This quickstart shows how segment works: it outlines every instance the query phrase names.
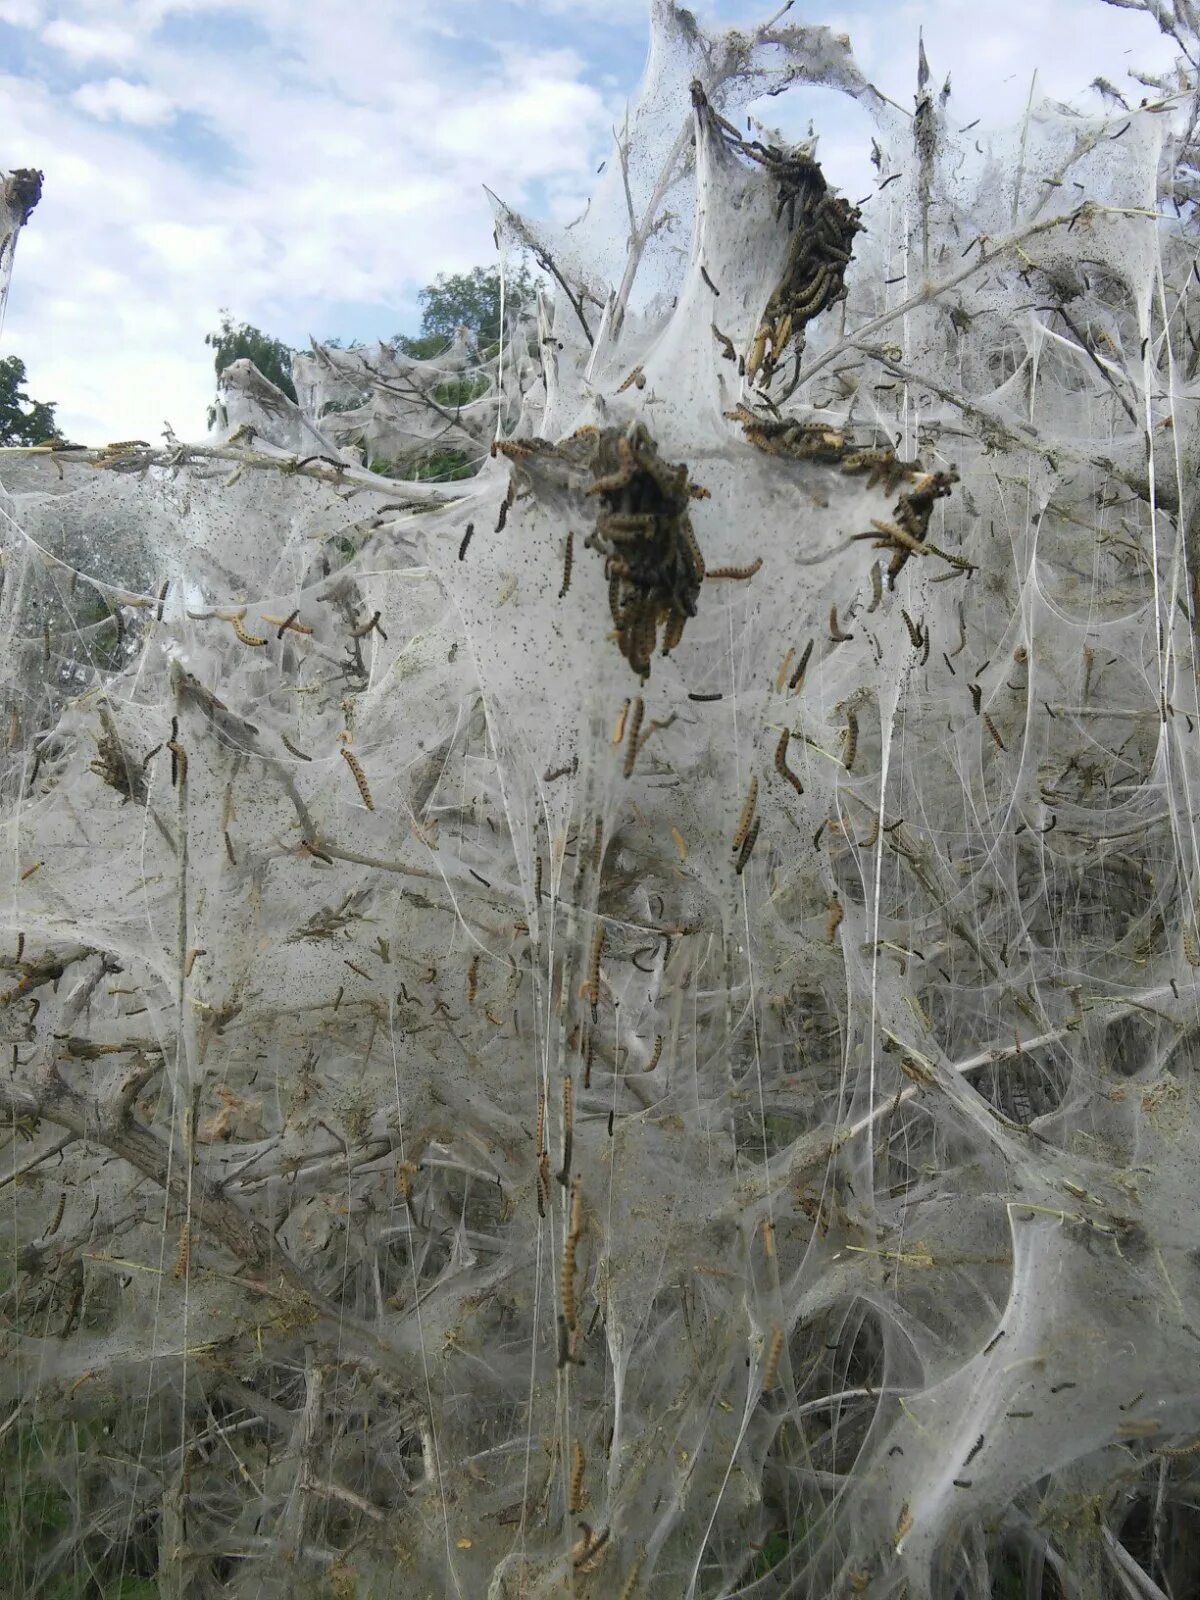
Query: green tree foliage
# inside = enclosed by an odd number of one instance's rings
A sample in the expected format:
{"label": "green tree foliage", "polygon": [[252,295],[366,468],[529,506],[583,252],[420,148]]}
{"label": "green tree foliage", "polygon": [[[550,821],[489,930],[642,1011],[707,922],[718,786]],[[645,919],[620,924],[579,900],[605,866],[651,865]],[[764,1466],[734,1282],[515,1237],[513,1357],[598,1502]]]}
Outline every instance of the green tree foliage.
{"label": "green tree foliage", "polygon": [[[295,402],[297,397],[292,377],[293,350],[280,341],[269,336],[256,327],[245,322],[234,324],[227,309],[222,309],[220,329],[205,336],[205,343],[214,349],[214,366],[217,376],[234,361],[245,358],[253,362],[259,372]],[[208,410],[208,426],[212,427],[218,418],[218,406],[215,402]]]}
{"label": "green tree foliage", "polygon": [[[466,274],[441,274],[418,295],[422,310],[421,334],[415,337],[400,335],[394,341],[404,353],[419,359],[430,359],[453,339],[459,326],[465,327],[481,357],[492,354],[499,342],[501,322],[501,275],[498,267],[476,267]],[[523,267],[518,273],[509,276],[504,288],[506,309],[511,311],[528,302],[536,292],[538,284]]]}
{"label": "green tree foliage", "polygon": [[31,401],[23,386],[26,380],[26,370],[23,362],[14,355],[0,359],[0,445],[31,445],[60,437],[55,421],[55,404]]}

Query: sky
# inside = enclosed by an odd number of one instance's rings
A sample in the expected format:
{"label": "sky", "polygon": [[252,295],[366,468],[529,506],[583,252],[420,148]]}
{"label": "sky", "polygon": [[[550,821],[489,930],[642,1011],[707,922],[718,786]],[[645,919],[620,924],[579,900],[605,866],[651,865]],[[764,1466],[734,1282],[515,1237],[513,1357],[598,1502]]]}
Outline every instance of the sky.
{"label": "sky", "polygon": [[[563,223],[579,213],[646,62],[649,0],[113,0],[0,0],[0,170],[32,166],[45,171],[44,198],[19,241],[0,349],[25,361],[32,397],[55,402],[66,437],[89,445],[136,436],[157,443],[167,421],[181,438],[201,438],[216,379],[204,335],[217,327],[222,308],[299,348],[311,337],[369,340],[419,328],[418,290],[436,276],[495,261],[485,184],[520,212]],[[873,0],[826,10],[798,0],[789,18],[849,33],[860,65],[875,86],[911,107],[919,29],[937,82],[950,73],[955,113],[997,127],[1023,113],[1035,67],[1039,92],[1090,110],[1099,104],[1089,85],[1100,73],[1137,100],[1145,93],[1126,74],[1168,66],[1169,48],[1146,15],[1093,0]],[[865,194],[870,131],[862,112],[826,91],[793,91],[787,124],[816,123],[825,170],[847,192]],[[702,0],[691,8],[705,25],[742,26],[777,11],[779,0]]]}

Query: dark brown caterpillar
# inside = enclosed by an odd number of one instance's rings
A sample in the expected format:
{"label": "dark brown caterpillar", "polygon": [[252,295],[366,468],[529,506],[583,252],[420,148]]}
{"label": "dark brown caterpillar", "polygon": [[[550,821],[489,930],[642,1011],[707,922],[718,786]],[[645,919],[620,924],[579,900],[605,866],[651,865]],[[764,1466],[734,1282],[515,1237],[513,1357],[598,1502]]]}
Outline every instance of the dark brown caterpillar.
{"label": "dark brown caterpillar", "polygon": [[606,936],[605,925],[601,923],[594,938],[591,955],[589,977],[589,994],[592,1022],[596,1023],[598,1012],[599,990],[599,969]]}
{"label": "dark brown caterpillar", "polygon": [[844,632],[840,627],[838,622],[837,607],[833,606],[830,610],[829,619],[829,630],[831,639],[836,643],[847,642],[854,638],[853,634]]}
{"label": "dark brown caterpillar", "polygon": [[799,662],[788,683],[789,692],[795,692],[803,686],[806,670],[812,653],[814,641],[810,639],[803,652]]}
{"label": "dark brown caterpillar", "polygon": [[644,703],[642,697],[638,696],[634,700],[627,722],[625,733],[626,741],[626,753],[623,771],[624,777],[628,779],[633,772],[639,746],[639,735],[644,712]]}
{"label": "dark brown caterpillar", "polygon": [[775,770],[794,787],[798,795],[803,796],[804,792],[803,786],[798,776],[788,767],[786,758],[790,740],[790,730],[785,728],[782,732],[775,753]]}
{"label": "dark brown caterpillar", "polygon": [[573,553],[574,535],[573,530],[568,530],[564,555],[563,578],[558,598],[562,599],[568,592],[571,580],[573,567]]}
{"label": "dark brown caterpillar", "polygon": [[573,1140],[573,1080],[569,1075],[564,1078],[562,1111],[563,1125],[563,1161],[561,1169],[556,1175],[557,1181],[565,1187],[569,1182]]}
{"label": "dark brown caterpillar", "polygon": [[858,735],[858,721],[856,713],[852,710],[848,710],[846,714],[847,722],[846,736],[843,754],[843,762],[847,772],[852,771],[857,751]]}
{"label": "dark brown caterpillar", "polygon": [[733,853],[740,852],[750,828],[755,811],[758,789],[758,777],[752,777],[731,846]]}
{"label": "dark brown caterpillar", "polygon": [[752,853],[758,837],[761,824],[761,817],[756,816],[743,842],[735,868],[736,873],[740,876],[744,871]]}

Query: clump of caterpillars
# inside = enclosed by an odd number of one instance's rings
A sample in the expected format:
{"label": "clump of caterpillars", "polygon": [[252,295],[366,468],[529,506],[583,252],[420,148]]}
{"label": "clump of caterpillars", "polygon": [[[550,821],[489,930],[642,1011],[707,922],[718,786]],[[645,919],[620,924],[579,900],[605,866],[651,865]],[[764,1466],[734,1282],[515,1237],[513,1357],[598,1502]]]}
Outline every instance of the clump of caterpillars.
{"label": "clump of caterpillars", "polygon": [[597,436],[592,483],[586,493],[601,501],[594,530],[584,542],[604,555],[610,608],[620,650],[638,676],[647,677],[662,625],[662,655],[666,657],[679,642],[688,619],[696,615],[697,601],[706,570],[690,521],[689,504],[699,493],[689,481],[687,465],[664,462],[646,426],[638,420],[623,429],[604,429]]}
{"label": "clump of caterpillars", "polygon": [[[572,477],[591,473],[585,496],[599,501],[595,525],[583,544],[604,556],[611,614],[618,645],[635,672],[645,680],[662,631],[661,654],[666,657],[679,643],[687,621],[695,615],[706,568],[689,516],[690,501],[707,497],[708,491],[690,481],[687,466],[664,461],[646,425],[636,419],[624,427],[584,428],[556,444],[536,439],[499,440],[494,451],[509,458],[523,476]],[[751,569],[721,569],[725,577],[753,576]],[[565,565],[560,598],[567,591],[569,570]]]}
{"label": "clump of caterpillars", "polygon": [[741,404],[724,415],[741,424],[746,441],[768,454],[818,465],[837,466],[843,474],[867,474],[867,488],[881,484],[890,496],[904,483],[889,520],[873,519],[871,531],[854,535],[855,540],[874,540],[875,547],[892,552],[887,574],[890,589],[910,557],[933,555],[968,576],[975,569],[972,563],[930,541],[927,536],[935,502],[950,495],[959,476],[953,467],[930,473],[919,462],[899,460],[889,448],[867,447],[847,439],[841,429],[827,423],[786,417],[768,418]]}
{"label": "clump of caterpillars", "polygon": [[786,214],[790,242],[784,268],[764,310],[745,361],[745,377],[768,387],[790,345],[798,368],[805,344],[807,324],[846,296],[845,272],[852,258],[853,238],[863,227],[860,210],[831,190],[808,145],[786,147],[746,138],[710,105],[699,80],[691,84],[692,101],[697,113],[725,143],[726,147],[761,166],[777,185],[776,221]]}

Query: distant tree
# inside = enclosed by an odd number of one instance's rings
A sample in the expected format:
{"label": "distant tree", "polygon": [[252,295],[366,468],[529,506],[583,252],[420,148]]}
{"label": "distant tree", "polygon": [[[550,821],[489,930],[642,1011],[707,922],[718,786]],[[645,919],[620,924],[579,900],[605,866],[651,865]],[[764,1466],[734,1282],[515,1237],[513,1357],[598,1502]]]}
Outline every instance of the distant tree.
{"label": "distant tree", "polygon": [[[501,275],[498,267],[476,267],[466,274],[439,274],[435,281],[419,292],[418,298],[422,307],[421,334],[415,337],[397,335],[395,342],[404,353],[419,359],[430,359],[453,339],[459,327],[466,327],[481,357],[492,354],[499,342],[501,322]],[[504,286],[505,309],[510,311],[524,305],[533,298],[539,285],[523,267],[518,273],[509,276]]]}
{"label": "distant tree", "polygon": [[[293,349],[246,322],[235,324],[227,310],[222,309],[220,329],[205,336],[205,343],[214,349],[214,367],[219,381],[221,372],[234,361],[245,358],[253,362],[259,372],[295,402],[297,397],[292,377]],[[222,411],[218,400],[208,408],[208,427],[213,427]]]}
{"label": "distant tree", "polygon": [[0,445],[31,445],[60,437],[55,420],[56,403],[32,402],[22,387],[26,380],[26,370],[23,362],[14,355],[0,359]]}

